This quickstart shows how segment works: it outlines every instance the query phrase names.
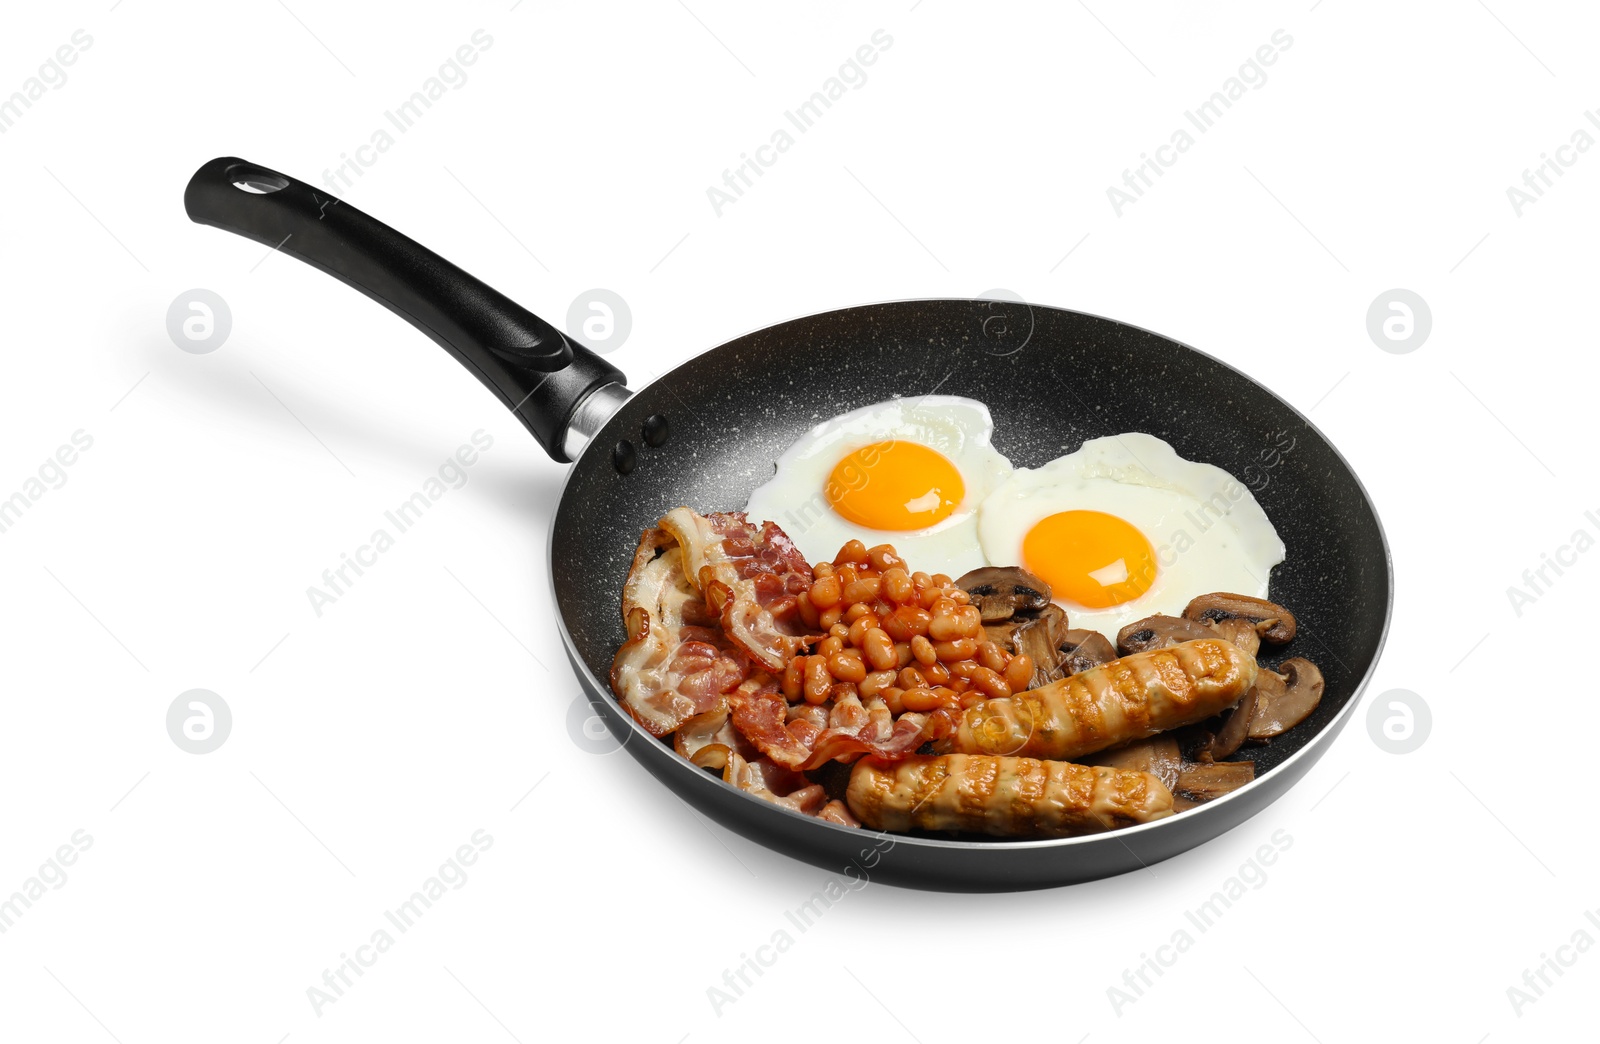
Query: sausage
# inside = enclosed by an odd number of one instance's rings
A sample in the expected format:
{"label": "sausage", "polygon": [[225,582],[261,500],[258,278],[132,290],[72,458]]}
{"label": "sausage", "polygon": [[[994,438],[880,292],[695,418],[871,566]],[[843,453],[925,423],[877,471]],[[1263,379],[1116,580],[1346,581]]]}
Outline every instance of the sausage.
{"label": "sausage", "polygon": [[945,752],[1021,756],[1066,761],[1208,718],[1238,703],[1256,681],[1257,667],[1254,657],[1223,639],[1197,639],[1161,649],[1133,654],[1007,698],[985,700],[964,711],[957,730],[940,745]]}
{"label": "sausage", "polygon": [[893,762],[874,757],[861,758],[852,769],[846,797],[851,812],[867,827],[900,833],[913,829],[966,832],[1011,837],[1061,837],[1098,832],[1159,819],[1173,814],[1173,795],[1159,778],[1144,772],[1015,757],[953,754],[914,756]]}

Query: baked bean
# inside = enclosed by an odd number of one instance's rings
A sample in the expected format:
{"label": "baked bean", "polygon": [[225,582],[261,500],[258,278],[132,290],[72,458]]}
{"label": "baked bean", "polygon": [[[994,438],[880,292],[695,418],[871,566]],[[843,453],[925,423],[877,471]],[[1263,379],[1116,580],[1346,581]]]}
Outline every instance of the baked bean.
{"label": "baked bean", "polygon": [[914,586],[919,592],[932,586],[932,580],[931,575],[923,571],[915,571],[911,575]]}
{"label": "baked bean", "polygon": [[955,614],[964,627],[966,636],[978,639],[984,635],[984,631],[981,610],[977,606],[963,605],[958,608]]}
{"label": "baked bean", "polygon": [[863,651],[867,660],[875,671],[886,671],[896,666],[896,657],[894,644],[887,633],[880,628],[870,628],[866,634],[863,646]]}
{"label": "baked bean", "polygon": [[845,602],[854,603],[869,601],[877,598],[881,588],[881,579],[877,577],[863,577],[844,587],[842,596]]}
{"label": "baked bean", "polygon": [[935,641],[950,641],[960,638],[973,637],[968,634],[966,623],[959,615],[953,603],[948,603],[949,608],[941,610],[939,606],[935,606],[928,630],[928,636]]}
{"label": "baked bean", "polygon": [[973,660],[961,660],[947,663],[947,668],[952,676],[959,679],[969,679],[973,671],[977,670],[980,664]]}
{"label": "baked bean", "polygon": [[847,635],[849,644],[859,649],[863,646],[866,632],[877,625],[876,618],[868,614],[864,614],[851,624]]}
{"label": "baked bean", "polygon": [[929,683],[936,685],[942,685],[948,682],[951,676],[949,669],[944,665],[936,662],[932,664],[918,666],[918,670]]}
{"label": "baked bean", "polygon": [[891,601],[897,603],[904,603],[910,600],[914,593],[914,587],[909,576],[901,566],[895,566],[884,571],[882,575],[882,593]]}
{"label": "baked bean", "polygon": [[834,624],[838,623],[842,615],[840,608],[837,605],[822,612],[819,618],[819,626],[825,629],[831,628]]}
{"label": "baked bean", "polygon": [[952,585],[953,581],[948,575],[940,573],[936,573],[932,575],[932,583],[937,586],[943,588],[948,588]]}
{"label": "baked bean", "polygon": [[919,687],[905,690],[900,699],[906,711],[927,712],[935,710],[940,706],[939,700],[933,690],[927,688]]}
{"label": "baked bean", "polygon": [[867,549],[860,540],[849,540],[841,549],[835,561],[836,567],[842,563],[851,563],[860,564],[868,561]]}
{"label": "baked bean", "polygon": [[820,579],[826,577],[834,576],[834,568],[832,564],[827,562],[818,562],[813,567],[814,577]]}
{"label": "baked bean", "polygon": [[892,545],[886,544],[880,544],[868,549],[867,553],[870,564],[876,569],[882,572],[894,567],[904,565],[904,560],[899,557]]}
{"label": "baked bean", "polygon": [[838,568],[836,575],[841,585],[841,590],[857,579],[858,575],[855,566],[847,563]]}
{"label": "baked bean", "polygon": [[816,580],[809,591],[811,604],[819,610],[829,609],[839,604],[841,596],[841,585],[838,577],[831,574]]}
{"label": "baked bean", "polygon": [[995,642],[986,640],[979,643],[977,649],[976,657],[979,663],[998,674],[1006,669],[1007,656]]}
{"label": "baked bean", "polygon": [[938,601],[943,598],[943,592],[938,587],[929,587],[919,596],[918,603],[924,610],[931,610]]}
{"label": "baked bean", "polygon": [[858,650],[851,649],[835,653],[829,656],[828,667],[831,674],[841,682],[859,683],[865,679],[867,673],[865,664]]}
{"label": "baked bean", "polygon": [[954,677],[947,685],[958,694],[963,693],[970,687],[970,681],[964,677]]}
{"label": "baked bean", "polygon": [[870,672],[858,685],[861,696],[869,698],[880,695],[884,689],[894,684],[896,680],[896,673],[892,670],[883,670]]}
{"label": "baked bean", "polygon": [[925,680],[915,667],[907,666],[899,670],[896,684],[903,689],[909,689],[925,685]]}
{"label": "baked bean", "polygon": [[831,634],[818,645],[816,652],[819,657],[828,657],[843,650],[843,639],[837,635]]}
{"label": "baked bean", "polygon": [[1031,657],[1025,654],[1019,654],[1011,659],[1004,672],[1004,678],[1013,693],[1025,691],[1030,688],[1034,667]]}
{"label": "baked bean", "polygon": [[897,641],[908,641],[915,635],[926,634],[931,618],[927,611],[915,605],[898,606],[883,623],[884,629]]}
{"label": "baked bean", "polygon": [[809,593],[802,593],[798,599],[798,606],[801,617],[807,628],[816,628],[820,626],[820,613],[810,600]]}
{"label": "baked bean", "polygon": [[925,637],[921,635],[916,635],[911,638],[910,643],[913,656],[920,664],[932,664],[937,662],[937,657],[934,651],[932,643]]}
{"label": "baked bean", "polygon": [[838,637],[842,640],[848,636],[850,630],[844,623],[840,622],[832,625],[826,633],[830,636],[834,636]]}
{"label": "baked bean", "polygon": [[975,655],[977,643],[974,638],[963,638],[955,640],[940,642],[936,642],[934,647],[936,655],[939,660],[948,664],[961,660],[969,660]]}
{"label": "baked bean", "polygon": [[902,699],[904,690],[897,687],[891,686],[883,689],[880,694],[891,714],[896,715],[903,713],[904,709]]}
{"label": "baked bean", "polygon": [[992,699],[1003,699],[1011,696],[1011,689],[1000,675],[988,668],[980,666],[970,676],[972,686],[981,690]]}
{"label": "baked bean", "polygon": [[825,656],[812,656],[806,658],[804,689],[804,696],[808,703],[820,704],[826,701],[832,682]]}
{"label": "baked bean", "polygon": [[910,646],[908,642],[895,642],[894,647],[897,666],[902,667],[908,666],[913,660]]}
{"label": "baked bean", "polygon": [[985,694],[980,689],[970,689],[959,694],[960,708],[965,710],[984,702],[987,698]]}
{"label": "baked bean", "polygon": [[854,601],[849,605],[844,614],[845,621],[852,623],[865,616],[872,614],[872,607],[864,601]]}
{"label": "baked bean", "polygon": [[959,695],[955,691],[943,686],[936,686],[933,691],[941,706],[948,707],[954,707],[959,705]]}
{"label": "baked bean", "polygon": [[978,638],[984,634],[980,610],[974,606],[962,606],[946,601],[944,610],[937,604],[933,610],[929,630],[930,637],[937,641],[961,638]]}
{"label": "baked bean", "polygon": [[785,669],[781,684],[785,698],[791,702],[799,701],[803,692],[805,663],[807,658],[803,656],[795,656],[790,660]]}

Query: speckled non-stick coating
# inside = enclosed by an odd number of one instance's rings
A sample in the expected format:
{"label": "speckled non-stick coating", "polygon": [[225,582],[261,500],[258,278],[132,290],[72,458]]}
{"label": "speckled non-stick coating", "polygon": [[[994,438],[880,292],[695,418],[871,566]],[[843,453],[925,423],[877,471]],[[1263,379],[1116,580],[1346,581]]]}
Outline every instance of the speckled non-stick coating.
{"label": "speckled non-stick coating", "polygon": [[[1295,410],[1232,368],[1169,339],[1111,320],[1040,306],[961,300],[933,300],[861,306],[799,319],[750,334],[692,359],[641,391],[610,421],[574,467],[554,522],[551,553],[555,593],[576,656],[602,683],[623,633],[618,607],[622,582],[640,532],[672,507],[685,504],[700,512],[741,509],[751,491],[771,476],[777,456],[800,435],[823,419],[894,396],[954,395],[983,400],[994,414],[994,445],[1017,466],[1037,467],[1099,436],[1139,430],[1165,439],[1184,457],[1217,465],[1249,484],[1287,546],[1287,558],[1271,576],[1271,597],[1293,609],[1300,622],[1300,636],[1282,651],[1263,649],[1263,661],[1300,654],[1319,664],[1328,685],[1322,705],[1308,722],[1267,746],[1247,751],[1264,777],[1338,717],[1368,673],[1382,644],[1390,602],[1388,553],[1373,507],[1343,458]],[[639,432],[646,417],[660,412],[671,419],[671,438],[660,448],[646,448]],[[638,449],[637,467],[625,476],[614,469],[610,447],[625,437]],[[918,881],[914,864],[908,882],[939,887],[983,887],[958,880]],[[790,852],[829,866],[828,861],[781,843]],[[1158,608],[1177,614],[1181,602]],[[800,818],[771,807],[772,816]],[[1063,871],[1060,880],[1085,876]]]}

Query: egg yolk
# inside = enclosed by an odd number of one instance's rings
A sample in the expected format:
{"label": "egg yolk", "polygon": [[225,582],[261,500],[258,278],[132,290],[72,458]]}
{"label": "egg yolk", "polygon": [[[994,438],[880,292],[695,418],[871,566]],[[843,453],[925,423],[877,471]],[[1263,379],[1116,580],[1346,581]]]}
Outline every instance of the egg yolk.
{"label": "egg yolk", "polygon": [[1073,510],[1050,515],[1031,527],[1023,541],[1023,557],[1026,568],[1048,582],[1054,595],[1090,608],[1104,608],[1128,602],[1146,593],[1156,577],[1157,565],[1152,545],[1140,530],[1119,516],[1093,510]]}
{"label": "egg yolk", "polygon": [[946,456],[922,444],[890,439],[866,446],[849,453],[834,466],[824,490],[829,502],[838,514],[859,525],[880,530],[904,531],[924,528],[947,518],[962,501],[965,491],[961,473]]}

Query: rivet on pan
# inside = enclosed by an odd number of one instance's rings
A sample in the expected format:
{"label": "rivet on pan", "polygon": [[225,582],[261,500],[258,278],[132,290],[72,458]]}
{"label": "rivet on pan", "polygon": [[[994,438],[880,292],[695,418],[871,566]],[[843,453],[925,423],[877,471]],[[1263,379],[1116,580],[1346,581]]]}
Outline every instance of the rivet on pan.
{"label": "rivet on pan", "polygon": [[642,436],[645,444],[651,447],[659,447],[667,441],[670,431],[668,418],[661,414],[653,414],[644,421],[642,429]]}
{"label": "rivet on pan", "polygon": [[625,475],[629,474],[634,470],[637,460],[636,452],[631,442],[625,439],[618,441],[613,450],[613,462],[616,469],[619,473]]}

